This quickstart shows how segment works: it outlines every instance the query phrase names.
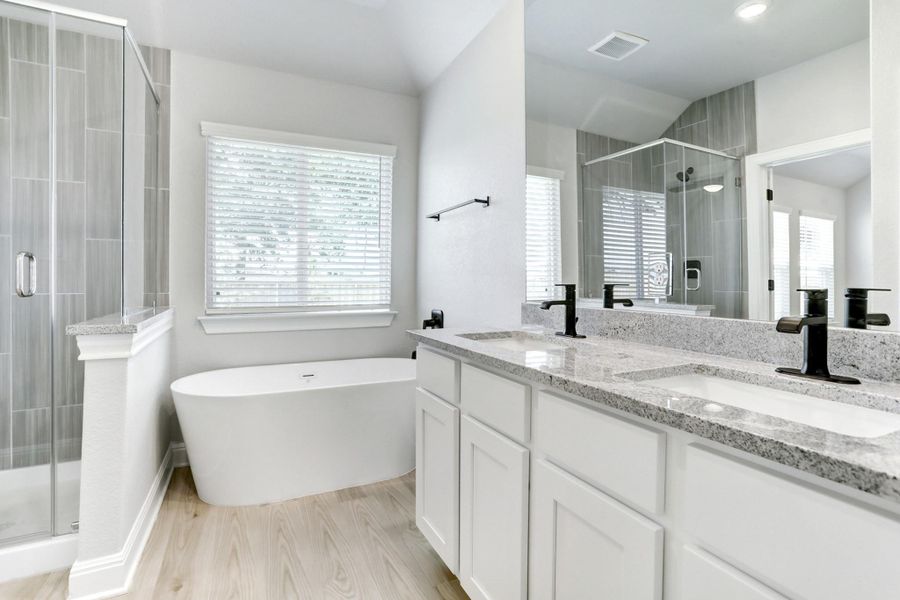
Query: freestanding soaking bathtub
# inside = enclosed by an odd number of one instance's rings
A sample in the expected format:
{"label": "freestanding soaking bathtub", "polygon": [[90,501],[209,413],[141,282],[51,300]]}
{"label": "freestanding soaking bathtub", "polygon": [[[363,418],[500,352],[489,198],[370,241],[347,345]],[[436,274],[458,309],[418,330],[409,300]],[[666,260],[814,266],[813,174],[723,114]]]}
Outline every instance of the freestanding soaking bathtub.
{"label": "freestanding soaking bathtub", "polygon": [[224,506],[254,505],[280,501],[395,478],[415,468],[414,388],[415,384],[415,361],[407,359],[373,358],[224,369],[191,375],[175,381],[171,387],[199,497],[209,504]]}

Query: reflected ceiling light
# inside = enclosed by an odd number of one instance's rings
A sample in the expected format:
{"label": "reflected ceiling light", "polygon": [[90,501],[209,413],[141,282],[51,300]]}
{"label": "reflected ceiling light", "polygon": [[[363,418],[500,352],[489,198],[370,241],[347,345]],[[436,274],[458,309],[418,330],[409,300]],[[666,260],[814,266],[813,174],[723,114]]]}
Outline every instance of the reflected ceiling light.
{"label": "reflected ceiling light", "polygon": [[746,20],[751,20],[763,14],[769,7],[769,0],[751,0],[740,5],[736,8],[735,13],[739,18]]}
{"label": "reflected ceiling light", "polygon": [[721,184],[710,184],[704,186],[703,189],[707,192],[712,193],[716,193],[720,191],[725,187]]}

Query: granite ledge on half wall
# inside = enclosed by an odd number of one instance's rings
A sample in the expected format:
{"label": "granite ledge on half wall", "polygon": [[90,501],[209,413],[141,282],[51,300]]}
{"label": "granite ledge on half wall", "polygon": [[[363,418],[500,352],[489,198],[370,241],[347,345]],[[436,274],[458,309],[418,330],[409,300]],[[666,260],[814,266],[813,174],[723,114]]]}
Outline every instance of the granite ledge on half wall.
{"label": "granite ledge on half wall", "polygon": [[[803,350],[802,336],[778,333],[771,322],[678,315],[635,310],[577,307],[579,333],[602,336],[634,342],[790,367],[801,367]],[[900,382],[900,333],[834,327],[829,329],[829,367],[833,373],[858,378],[889,382]],[[541,310],[537,303],[522,303],[522,324],[562,330],[564,317],[562,310]]]}
{"label": "granite ledge on half wall", "polygon": [[170,307],[139,309],[125,316],[115,313],[66,326],[66,336],[136,334],[157,322],[160,317],[175,310]]}

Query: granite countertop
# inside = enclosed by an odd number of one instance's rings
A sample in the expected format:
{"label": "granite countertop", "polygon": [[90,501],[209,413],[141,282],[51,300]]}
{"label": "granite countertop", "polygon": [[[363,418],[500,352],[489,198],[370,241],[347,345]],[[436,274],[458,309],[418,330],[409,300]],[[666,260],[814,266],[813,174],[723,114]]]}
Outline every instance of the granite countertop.
{"label": "granite countertop", "polygon": [[117,313],[66,326],[66,335],[70,336],[89,335],[103,335],[134,334],[156,323],[163,315],[170,314],[173,310],[171,307],[149,308],[123,316]]}
{"label": "granite countertop", "polygon": [[[900,431],[869,439],[849,436],[723,404],[714,413],[709,410],[710,401],[668,391],[646,383],[647,379],[692,373],[702,373],[864,407],[900,414],[900,384],[866,381],[859,385],[830,384],[777,374],[769,364],[594,336],[579,340],[561,338],[543,330],[471,332],[460,330],[409,330],[409,334],[419,342],[476,362],[638,417],[642,417],[900,504]],[[529,339],[552,345],[543,351],[528,351],[487,344],[476,339],[501,337]]]}

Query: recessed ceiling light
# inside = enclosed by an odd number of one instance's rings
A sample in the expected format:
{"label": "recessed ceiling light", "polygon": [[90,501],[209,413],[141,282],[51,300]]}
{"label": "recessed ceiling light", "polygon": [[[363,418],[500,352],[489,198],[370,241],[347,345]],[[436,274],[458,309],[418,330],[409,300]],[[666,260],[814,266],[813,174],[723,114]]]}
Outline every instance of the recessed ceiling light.
{"label": "recessed ceiling light", "polygon": [[721,184],[710,184],[703,187],[706,192],[711,193],[716,193],[720,191],[725,187]]}
{"label": "recessed ceiling light", "polygon": [[736,8],[735,13],[739,18],[746,20],[751,20],[761,15],[768,10],[769,6],[768,0],[751,0],[740,5]]}

